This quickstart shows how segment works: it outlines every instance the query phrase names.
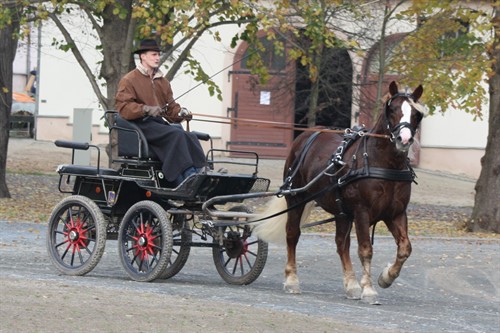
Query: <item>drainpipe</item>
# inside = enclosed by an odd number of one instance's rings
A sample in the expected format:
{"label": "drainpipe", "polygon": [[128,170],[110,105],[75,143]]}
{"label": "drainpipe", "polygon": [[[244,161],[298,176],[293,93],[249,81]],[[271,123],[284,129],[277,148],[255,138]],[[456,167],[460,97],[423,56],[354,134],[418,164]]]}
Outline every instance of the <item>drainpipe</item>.
{"label": "drainpipe", "polygon": [[42,23],[40,20],[38,28],[37,45],[37,65],[36,72],[37,70],[36,79],[36,92],[35,97],[36,101],[35,103],[34,126],[34,134],[35,132],[34,138],[36,141],[37,137],[37,120],[39,112],[40,96],[40,76],[41,52],[41,43],[42,27]]}

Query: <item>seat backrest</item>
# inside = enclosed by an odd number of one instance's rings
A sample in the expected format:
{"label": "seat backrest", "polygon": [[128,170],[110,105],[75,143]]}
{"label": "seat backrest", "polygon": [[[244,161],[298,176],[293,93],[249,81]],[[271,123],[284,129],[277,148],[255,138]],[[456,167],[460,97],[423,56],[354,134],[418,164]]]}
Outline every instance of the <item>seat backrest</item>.
{"label": "seat backrest", "polygon": [[114,113],[114,126],[110,130],[116,130],[118,134],[118,156],[123,157],[127,157],[143,159],[158,159],[155,153],[149,149],[146,139],[141,129],[133,122],[125,120],[118,113]]}
{"label": "seat backrest", "polygon": [[[107,111],[107,114],[111,114],[112,124],[110,127],[110,133],[113,131],[117,131],[118,148],[118,156],[124,158],[145,159],[158,160],[157,155],[149,147],[145,136],[141,129],[133,121],[129,121],[121,117],[117,111]],[[210,135],[205,133],[193,131],[193,132],[199,140],[207,141],[211,140]],[[181,128],[182,130],[182,124],[173,123],[169,125]],[[105,120],[109,121],[109,116],[107,115]]]}

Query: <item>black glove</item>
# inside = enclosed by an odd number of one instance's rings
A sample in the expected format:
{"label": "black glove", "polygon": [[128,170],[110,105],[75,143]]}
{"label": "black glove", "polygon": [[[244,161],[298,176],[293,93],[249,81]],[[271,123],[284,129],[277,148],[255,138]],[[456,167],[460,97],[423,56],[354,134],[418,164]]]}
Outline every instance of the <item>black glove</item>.
{"label": "black glove", "polygon": [[144,105],[143,108],[144,115],[147,116],[156,117],[160,115],[162,111],[161,107],[157,106],[154,106]]}
{"label": "black glove", "polygon": [[192,114],[188,109],[183,107],[178,114],[178,116],[184,118],[182,119],[188,120],[188,121],[192,119]]}

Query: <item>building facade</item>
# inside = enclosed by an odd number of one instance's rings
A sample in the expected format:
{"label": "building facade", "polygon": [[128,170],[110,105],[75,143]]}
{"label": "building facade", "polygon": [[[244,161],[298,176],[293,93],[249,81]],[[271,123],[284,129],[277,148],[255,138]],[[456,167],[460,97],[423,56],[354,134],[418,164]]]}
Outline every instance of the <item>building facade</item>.
{"label": "building facade", "polygon": [[[226,26],[219,29],[223,43],[215,43],[210,36],[203,36],[191,52],[202,64],[205,70],[222,89],[223,101],[211,96],[205,87],[181,72],[172,80],[175,96],[181,96],[177,101],[196,115],[189,127],[193,130],[208,132],[213,138],[216,148],[257,151],[265,158],[285,158],[296,132],[292,131],[251,126],[246,126],[244,119],[294,124],[302,121],[297,113],[300,87],[297,79],[300,67],[290,62],[273,59],[275,68],[270,82],[264,86],[256,84],[243,60],[248,49],[246,43],[241,43],[234,49],[229,46],[232,37],[239,31],[237,27]],[[60,31],[50,22],[45,22],[41,29],[40,39],[32,37],[30,43],[20,44],[15,63],[24,63],[26,68],[18,72],[28,73],[34,66],[21,56],[25,54],[39,55],[38,80],[36,122],[36,140],[72,139],[75,127],[80,126],[73,121],[75,109],[92,109],[91,141],[96,144],[104,144],[109,141],[102,117],[104,113],[83,71],[71,53],[58,50],[52,44],[55,39],[61,39]],[[484,105],[483,120],[473,121],[472,116],[458,110],[451,109],[442,114],[437,114],[424,118],[421,127],[418,167],[477,177],[480,171],[480,159],[484,153],[488,131],[488,105]],[[339,110],[348,110],[347,127],[362,122],[363,104],[359,102],[367,92],[371,66],[368,60],[369,51],[364,57],[354,52],[342,51],[331,54],[343,76],[349,77],[342,85],[343,95],[338,97]],[[95,64],[94,70],[97,74],[100,57],[94,46],[96,41],[90,32],[78,37],[84,55],[89,64]],[[389,36],[400,36],[415,29],[415,22],[400,22],[389,27]],[[203,119],[215,120],[202,115],[242,120],[231,124],[199,121]],[[86,22],[75,22],[76,17],[67,17],[77,36]],[[17,89],[26,85],[20,75],[15,81]],[[377,39],[378,28],[376,23],[369,23],[373,28],[373,40]],[[374,7],[373,12],[382,11],[383,7]],[[365,48],[369,50],[376,46],[367,44]],[[27,73],[23,79],[30,79]],[[346,124],[345,119],[340,125]]]}

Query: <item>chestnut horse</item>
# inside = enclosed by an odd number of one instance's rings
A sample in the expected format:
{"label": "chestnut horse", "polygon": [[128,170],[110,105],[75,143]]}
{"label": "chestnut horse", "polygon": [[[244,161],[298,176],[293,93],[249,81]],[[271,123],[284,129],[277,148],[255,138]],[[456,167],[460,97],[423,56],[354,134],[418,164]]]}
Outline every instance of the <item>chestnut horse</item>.
{"label": "chestnut horse", "polygon": [[[290,190],[299,190],[292,195],[276,196],[262,216],[270,218],[256,224],[253,232],[264,240],[271,242],[286,238],[288,257],[285,270],[285,292],[300,293],[296,262],[296,248],[301,232],[300,227],[306,220],[315,202],[326,211],[335,216],[336,230],[335,239],[343,270],[344,287],[348,298],[361,299],[377,305],[377,292],[372,285],[371,262],[373,251],[369,228],[383,220],[396,241],[397,251],[394,263],[385,268],[378,278],[378,285],[383,288],[388,288],[399,275],[404,263],[410,255],[412,248],[408,237],[406,209],[410,199],[411,185],[415,175],[409,164],[408,153],[416,131],[423,117],[423,106],[417,103],[423,92],[421,84],[412,94],[399,92],[395,82],[390,82],[389,97],[379,118],[371,131],[347,131],[351,136],[326,131],[315,134],[303,132],[294,142],[285,164],[285,185]],[[350,257],[350,232],[354,221],[358,244],[358,254],[361,261],[363,273],[358,284]],[[271,217],[282,211],[287,213]]]}

